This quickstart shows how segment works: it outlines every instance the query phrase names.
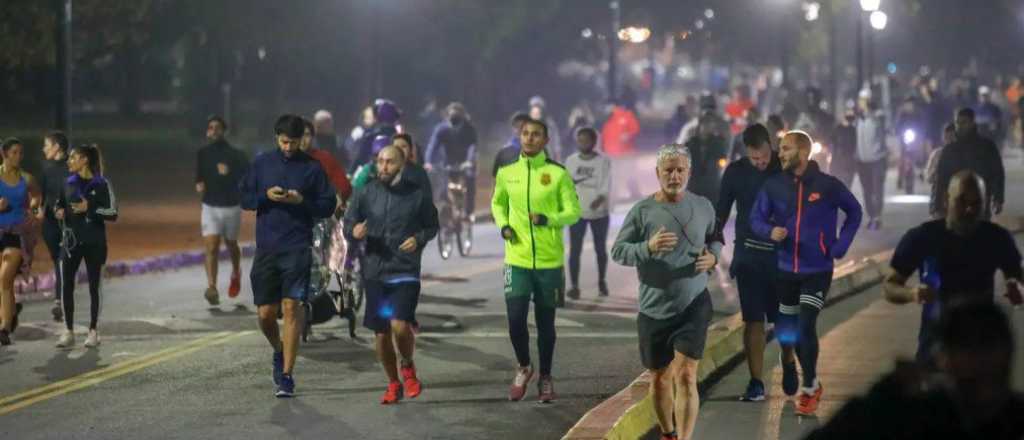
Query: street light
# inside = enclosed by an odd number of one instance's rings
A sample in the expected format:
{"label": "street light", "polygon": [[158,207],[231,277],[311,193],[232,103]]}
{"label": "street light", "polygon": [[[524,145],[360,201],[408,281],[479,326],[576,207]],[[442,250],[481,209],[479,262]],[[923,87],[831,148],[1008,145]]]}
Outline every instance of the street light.
{"label": "street light", "polygon": [[873,11],[870,16],[870,23],[873,28],[877,30],[884,30],[887,24],[887,15],[883,12],[879,10]]}
{"label": "street light", "polygon": [[644,27],[637,27],[631,26],[619,30],[618,35],[620,40],[638,44],[646,41],[650,38],[651,34],[650,28]]}
{"label": "street light", "polygon": [[860,0],[860,6],[864,12],[871,12],[878,11],[880,7],[881,0]]}
{"label": "street light", "polygon": [[819,18],[821,5],[817,2],[804,2],[802,8],[805,13],[805,19],[810,22],[816,21]]}

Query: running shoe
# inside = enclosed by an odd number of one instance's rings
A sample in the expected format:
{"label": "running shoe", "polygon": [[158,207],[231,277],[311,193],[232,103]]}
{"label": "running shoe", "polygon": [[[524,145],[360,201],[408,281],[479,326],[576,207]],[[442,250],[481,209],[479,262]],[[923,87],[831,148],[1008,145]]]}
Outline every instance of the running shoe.
{"label": "running shoe", "polygon": [[75,341],[75,337],[73,332],[69,330],[65,330],[61,335],[56,343],[56,347],[65,349],[73,347]]}
{"label": "running shoe", "polygon": [[422,388],[422,382],[418,379],[415,367],[412,363],[408,366],[404,366],[400,368],[400,373],[403,379],[403,384],[406,396],[410,398],[415,398],[421,394]]}
{"label": "running shoe", "polygon": [[100,345],[100,341],[97,330],[93,329],[89,331],[86,341],[85,340],[84,346],[88,348],[94,348]]}
{"label": "running shoe", "polygon": [[780,362],[783,372],[782,384],[784,393],[789,396],[794,396],[797,392],[799,387],[799,383],[797,371],[796,362],[785,362],[782,354],[780,352]]}
{"label": "running shoe", "polygon": [[280,386],[281,382],[281,378],[283,374],[284,357],[283,352],[273,352],[273,359],[272,363],[273,367],[272,374],[272,380],[275,386]]}
{"label": "running shoe", "polygon": [[4,329],[0,329],[0,345],[5,346],[11,345],[12,343],[9,332],[8,331]]}
{"label": "running shoe", "polygon": [[62,305],[61,301],[57,300],[54,305],[51,309],[51,313],[55,322],[63,322],[63,314]]}
{"label": "running shoe", "polygon": [[678,436],[674,433],[669,433],[671,434],[662,434],[660,438],[662,440],[678,440]]}
{"label": "running shoe", "polygon": [[394,404],[398,403],[402,398],[403,391],[401,383],[397,382],[389,382],[389,383],[385,392],[381,399],[381,404],[385,405]]}
{"label": "running shoe", "polygon": [[818,408],[823,392],[823,387],[818,381],[817,387],[814,391],[810,392],[807,389],[801,390],[796,407],[796,414],[806,416],[810,416],[814,414]]}
{"label": "running shoe", "polygon": [[744,394],[740,397],[740,401],[752,402],[763,401],[765,400],[765,387],[763,381],[751,378]]}
{"label": "running shoe", "polygon": [[289,398],[295,396],[295,385],[294,380],[291,374],[282,374],[280,383],[274,395],[279,398]]}
{"label": "running shoe", "polygon": [[215,287],[208,287],[206,290],[204,295],[206,300],[208,301],[209,305],[214,306],[219,305],[219,295]]}
{"label": "running shoe", "polygon": [[599,288],[599,296],[603,297],[607,297],[609,294],[609,290],[606,282],[605,281],[601,281],[600,280],[598,290]]}
{"label": "running shoe", "polygon": [[576,287],[572,287],[566,292],[566,296],[571,299],[576,300],[580,299],[580,292],[578,288]]}
{"label": "running shoe", "polygon": [[555,400],[556,397],[551,376],[541,376],[538,385],[538,401],[541,403],[549,403]]}
{"label": "running shoe", "polygon": [[514,379],[509,392],[509,401],[520,401],[525,395],[527,386],[534,373],[532,366],[522,367],[517,369]]}
{"label": "running shoe", "polygon": [[240,292],[240,281],[241,273],[236,273],[231,276],[229,288],[228,293],[229,298],[233,298],[237,297]]}

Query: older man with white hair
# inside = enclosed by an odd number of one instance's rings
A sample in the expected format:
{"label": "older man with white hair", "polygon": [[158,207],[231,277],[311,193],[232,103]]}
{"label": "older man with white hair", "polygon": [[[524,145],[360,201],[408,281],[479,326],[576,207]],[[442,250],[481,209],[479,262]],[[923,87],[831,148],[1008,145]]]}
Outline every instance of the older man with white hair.
{"label": "older man with white hair", "polygon": [[638,328],[642,364],[652,373],[651,392],[663,440],[692,438],[699,408],[697,382],[698,364],[703,354],[706,336],[713,310],[707,287],[710,272],[718,262],[724,241],[717,231],[715,211],[711,201],[686,190],[691,168],[691,153],[678,143],[662,146],[658,153],[656,173],[661,189],[653,195],[637,203],[626,216],[612,250],[612,258],[620,264],[637,267],[640,282]]}

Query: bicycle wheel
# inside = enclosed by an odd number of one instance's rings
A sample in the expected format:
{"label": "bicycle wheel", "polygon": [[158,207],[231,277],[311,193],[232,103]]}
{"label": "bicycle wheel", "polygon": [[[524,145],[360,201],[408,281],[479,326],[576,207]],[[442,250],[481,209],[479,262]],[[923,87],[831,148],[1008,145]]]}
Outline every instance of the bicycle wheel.
{"label": "bicycle wheel", "polygon": [[451,207],[446,204],[441,209],[439,213],[439,218],[440,230],[438,234],[437,241],[439,251],[441,258],[445,260],[449,259],[452,253],[454,245],[453,239]]}
{"label": "bicycle wheel", "polygon": [[458,245],[460,255],[464,257],[469,255],[472,249],[473,243],[473,226],[471,220],[467,217],[460,220],[460,224],[457,229]]}

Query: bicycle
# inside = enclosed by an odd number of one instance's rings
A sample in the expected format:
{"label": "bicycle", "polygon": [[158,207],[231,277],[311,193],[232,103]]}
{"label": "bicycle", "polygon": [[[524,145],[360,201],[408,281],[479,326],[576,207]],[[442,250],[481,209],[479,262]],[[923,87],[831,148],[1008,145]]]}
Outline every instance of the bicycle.
{"label": "bicycle", "polygon": [[445,165],[444,170],[448,177],[446,190],[438,208],[438,215],[440,228],[437,242],[441,258],[446,260],[450,258],[453,248],[457,248],[460,255],[464,257],[469,255],[473,247],[472,214],[467,212],[467,189],[468,182],[471,177],[469,172],[472,168],[471,164],[465,163],[459,166]]}
{"label": "bicycle", "polygon": [[[307,342],[312,332],[312,325],[326,322],[336,316],[347,319],[350,337],[355,338],[356,317],[363,304],[365,294],[362,283],[361,270],[357,256],[358,249],[352,247],[343,236],[343,221],[332,217],[319,222],[313,229],[312,261],[310,280],[310,297],[303,305],[306,312],[306,319],[301,337],[303,342]],[[336,280],[341,290],[333,290],[329,288],[332,280]]]}

